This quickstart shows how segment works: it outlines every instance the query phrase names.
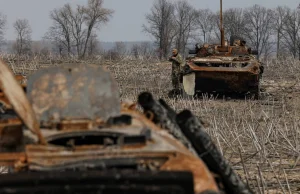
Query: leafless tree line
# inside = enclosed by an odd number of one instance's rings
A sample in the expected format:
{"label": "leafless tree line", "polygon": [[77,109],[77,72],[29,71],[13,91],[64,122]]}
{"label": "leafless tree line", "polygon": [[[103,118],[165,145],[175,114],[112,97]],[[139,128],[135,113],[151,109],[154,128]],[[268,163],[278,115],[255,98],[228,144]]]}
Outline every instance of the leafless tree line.
{"label": "leafless tree line", "polygon": [[[86,5],[77,5],[76,7],[72,7],[69,3],[60,8],[52,10],[49,17],[53,22],[44,37],[44,39],[53,43],[54,53],[55,51],[62,56],[74,56],[81,59],[99,52],[99,42],[97,38],[96,32],[100,29],[101,25],[107,23],[115,11],[109,9],[103,8],[103,0],[88,0]],[[17,55],[20,55],[36,53],[42,53],[46,54],[50,52],[46,47],[40,48],[40,45],[32,45],[31,35],[32,31],[28,20],[24,19],[18,19],[13,25],[16,35],[16,40],[13,46],[13,49]],[[4,40],[4,34],[6,26],[6,17],[0,13],[0,42]]]}
{"label": "leafless tree line", "polygon": [[[114,48],[106,52],[110,57],[119,58],[126,54],[130,54],[138,58],[142,56],[156,55],[161,59],[165,59],[169,56],[171,48],[176,47],[184,56],[188,48],[192,48],[196,43],[220,43],[220,29],[219,12],[214,12],[208,9],[195,8],[186,0],[173,1],[169,0],[155,0],[149,12],[145,15],[146,23],[142,26],[142,30],[153,37],[155,41],[155,51],[148,42],[134,45],[129,52],[121,42],[116,43]],[[243,8],[231,8],[223,11],[223,22],[226,39],[230,42],[230,37],[235,36],[241,37],[246,40],[249,46],[258,51],[260,57],[269,56],[275,53],[278,57],[282,56],[291,55],[300,59],[300,11],[297,9],[292,9],[285,6],[281,6],[274,9],[269,9],[259,5],[255,5],[242,9]],[[78,5],[73,8],[70,4],[66,4],[62,7],[51,11],[50,16],[52,23],[44,37],[46,40],[50,40],[54,46],[54,51],[61,56],[71,56],[79,58],[79,59],[101,53],[101,47],[97,35],[102,25],[108,23],[114,12],[115,11],[109,9],[103,8],[103,0],[88,0],[86,5]],[[16,34],[16,41],[13,48],[15,52],[19,55],[30,53],[42,53],[46,55],[50,52],[47,48],[36,45],[31,41],[31,35],[32,31],[28,21],[25,19],[19,19],[13,24]],[[4,40],[4,34],[7,22],[5,16],[0,13],[0,42]]]}
{"label": "leafless tree line", "polygon": [[148,25],[143,25],[143,31],[153,36],[155,40],[158,47],[158,53],[160,59],[167,58],[169,54],[170,48],[175,44],[178,49],[181,53],[184,52],[184,49],[188,43],[188,41],[191,36],[193,31],[196,30],[196,24],[198,14],[194,8],[186,1],[180,1],[173,3],[166,0],[158,0],[154,2],[154,3],[149,14],[146,14],[146,20]]}
{"label": "leafless tree line", "polygon": [[23,54],[26,54],[31,51],[31,41],[32,43],[31,36],[32,30],[27,19],[18,19],[13,25],[14,28],[17,35],[16,41],[14,45],[13,44],[13,49],[19,56]]}
{"label": "leafless tree line", "polygon": [[50,40],[55,43],[57,49],[60,55],[74,55],[80,58],[84,58],[88,55],[93,54],[97,49],[97,39],[96,30],[100,28],[101,25],[107,23],[114,12],[114,11],[109,9],[103,8],[103,0],[88,0],[87,5],[84,6],[78,5],[74,9],[69,3],[64,5],[62,8],[55,9],[50,13],[50,17],[53,22],[53,24],[49,29],[45,36],[46,39]]}
{"label": "leafless tree line", "polygon": [[[24,19],[18,19],[14,22],[13,27],[14,28],[16,35],[16,40],[13,46],[13,51],[15,51],[15,53],[19,55],[24,54],[30,51],[31,49],[31,35],[32,31],[28,20]],[[5,14],[0,13],[0,50],[2,46],[5,45],[5,41],[4,37],[7,26],[7,18]]]}
{"label": "leafless tree line", "polygon": [[1,44],[3,43],[5,30],[6,25],[7,21],[6,20],[6,16],[0,13],[0,44]]}
{"label": "leafless tree line", "polygon": [[115,43],[112,49],[106,50],[108,51],[103,50],[100,52],[102,57],[103,58],[109,60],[121,60],[126,58],[137,59],[154,59],[157,54],[150,41],[143,41],[145,42],[135,43],[132,45],[128,45],[124,42],[115,42]]}
{"label": "leafless tree line", "polygon": [[[267,57],[275,53],[278,57],[290,54],[300,59],[300,10],[294,9],[284,6],[280,6],[274,9],[269,9],[259,5],[254,5],[251,7],[243,8],[231,8],[223,11],[223,23],[225,31],[225,37],[230,43],[230,37],[242,37],[252,49],[258,50],[259,57]],[[183,56],[187,50],[187,45],[192,47],[197,43],[220,43],[220,19],[219,21],[220,11],[214,12],[208,9],[200,9],[192,7],[188,1],[182,0],[176,2],[167,0],[156,0],[153,5],[149,13],[145,15],[146,24],[142,26],[144,32],[149,34],[155,39],[161,59],[167,58],[172,47],[177,48]]]}

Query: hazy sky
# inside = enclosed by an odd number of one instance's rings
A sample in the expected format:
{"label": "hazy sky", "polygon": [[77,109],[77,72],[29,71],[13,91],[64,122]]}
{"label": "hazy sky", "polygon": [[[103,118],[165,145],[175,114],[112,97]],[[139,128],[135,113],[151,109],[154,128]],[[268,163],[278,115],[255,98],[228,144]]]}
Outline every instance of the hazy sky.
{"label": "hazy sky", "polygon": [[[151,40],[150,37],[142,32],[142,26],[145,22],[144,18],[145,14],[149,12],[154,0],[104,0],[104,7],[115,10],[113,17],[107,25],[102,27],[101,31],[97,32],[101,41],[132,41]],[[58,8],[67,3],[75,4],[85,4],[88,0],[0,0],[0,12],[7,16],[8,23],[5,38],[9,40],[15,39],[15,34],[12,25],[18,19],[28,19],[32,28],[32,38],[35,40],[41,39],[51,24],[51,20],[49,18],[49,12],[55,8]],[[246,7],[258,4],[266,7],[273,8],[279,5],[285,5],[292,8],[296,8],[300,2],[300,0],[223,0],[223,5],[224,9],[232,7]],[[219,0],[186,0],[188,1],[197,8],[208,8],[214,11],[219,10]]]}

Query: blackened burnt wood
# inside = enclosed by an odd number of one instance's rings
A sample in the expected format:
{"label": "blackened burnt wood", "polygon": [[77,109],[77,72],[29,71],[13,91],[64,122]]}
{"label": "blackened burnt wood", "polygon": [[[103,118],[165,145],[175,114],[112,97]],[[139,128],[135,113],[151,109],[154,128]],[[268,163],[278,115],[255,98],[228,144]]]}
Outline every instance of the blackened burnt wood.
{"label": "blackened burnt wood", "polygon": [[145,113],[150,111],[153,115],[153,122],[158,125],[159,125],[163,128],[168,130],[170,134],[171,134],[176,138],[182,142],[188,149],[196,155],[197,155],[194,149],[191,144],[184,135],[181,131],[180,128],[176,122],[176,112],[169,107],[161,98],[160,102],[154,99],[151,93],[147,92],[144,92],[140,94],[138,98],[138,102],[142,107],[143,108]]}
{"label": "blackened burnt wood", "polygon": [[195,149],[197,153],[206,164],[211,171],[221,176],[226,192],[226,193],[237,194],[251,194],[253,193],[247,186],[233,170],[230,165],[225,159],[219,151],[208,134],[204,131],[202,126],[200,120],[195,116],[188,110],[185,110],[178,114],[176,118],[177,122],[181,129],[183,133],[188,139],[192,145]]}
{"label": "blackened burnt wood", "polygon": [[176,113],[163,99],[159,99],[159,103],[167,110],[168,117],[173,121],[171,122],[176,122],[176,118],[177,114]]}

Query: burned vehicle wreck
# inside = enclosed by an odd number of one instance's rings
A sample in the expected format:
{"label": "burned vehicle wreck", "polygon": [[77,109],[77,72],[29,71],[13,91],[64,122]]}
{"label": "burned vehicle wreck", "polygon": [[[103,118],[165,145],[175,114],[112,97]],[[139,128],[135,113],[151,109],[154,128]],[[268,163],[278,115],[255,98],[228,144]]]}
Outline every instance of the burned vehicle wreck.
{"label": "burned vehicle wreck", "polygon": [[[228,162],[222,156],[196,116],[188,110],[177,113],[162,99],[157,100],[148,92],[141,93],[138,97],[137,103],[121,102],[116,83],[108,71],[99,66],[81,64],[69,66],[41,69],[27,78],[26,94],[7,66],[0,60],[0,78],[1,88],[14,110],[1,113],[0,142],[0,166],[8,168],[7,173],[0,175],[0,193],[121,193],[243,193],[253,193],[232,169]],[[141,112],[138,107],[142,108]]]}
{"label": "burned vehicle wreck", "polygon": [[206,44],[194,51],[195,56],[188,59],[183,72],[183,87],[185,92],[189,95],[193,95],[198,92],[219,93],[233,92],[238,93],[251,93],[255,99],[259,99],[260,89],[260,79],[263,72],[263,67],[250,50],[244,50],[238,46],[231,45],[224,47],[217,45],[210,45]]}
{"label": "burned vehicle wreck", "polygon": [[253,51],[250,47],[246,46],[246,42],[243,38],[236,36],[231,36],[230,41],[225,40],[222,15],[222,0],[220,2],[221,6],[220,13],[220,30],[221,44],[203,44],[205,45],[196,44],[194,50],[190,50],[188,54],[193,55],[187,58],[185,66],[182,73],[183,76],[182,81],[184,93],[190,96],[193,96],[198,93],[234,93],[249,94],[257,100],[260,96],[260,79],[263,73],[264,68],[261,62],[257,58],[258,51]]}

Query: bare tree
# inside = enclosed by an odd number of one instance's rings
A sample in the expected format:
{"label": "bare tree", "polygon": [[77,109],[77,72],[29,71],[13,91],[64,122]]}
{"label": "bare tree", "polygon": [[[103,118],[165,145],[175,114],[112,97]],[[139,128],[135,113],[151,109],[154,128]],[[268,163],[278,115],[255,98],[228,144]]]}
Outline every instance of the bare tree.
{"label": "bare tree", "polygon": [[69,27],[72,38],[73,42],[74,41],[73,45],[74,44],[77,55],[77,56],[81,56],[83,52],[84,46],[84,44],[83,44],[87,34],[86,35],[86,31],[84,28],[84,19],[85,9],[83,6],[77,5],[76,9],[74,12],[72,9],[70,5],[71,4],[66,4],[62,9],[63,13],[67,15],[65,17],[67,21],[67,24]]}
{"label": "bare tree", "polygon": [[101,48],[99,40],[97,39],[97,35],[94,33],[92,33],[92,35],[90,37],[88,45],[88,56],[93,56],[99,53],[100,53]]}
{"label": "bare tree", "polygon": [[127,52],[126,44],[123,42],[115,42],[115,46],[114,46],[113,50],[117,55],[117,56],[119,59],[125,56]]}
{"label": "bare tree", "polygon": [[196,24],[201,33],[201,34],[203,37],[203,42],[207,42],[209,39],[210,35],[213,30],[214,26],[214,15],[212,11],[208,9],[200,9],[199,11],[198,9],[197,21],[196,19],[197,23]]}
{"label": "bare tree", "polygon": [[228,40],[233,36],[243,36],[245,29],[246,22],[244,16],[243,9],[239,8],[231,8],[227,10],[225,10],[224,15],[224,27],[226,32],[225,34]]}
{"label": "bare tree", "polygon": [[285,16],[283,28],[284,34],[282,37],[284,39],[284,43],[289,52],[295,57],[299,56],[299,61],[300,59],[300,14],[298,10],[292,10],[288,8],[287,9],[286,16]]}
{"label": "bare tree", "polygon": [[134,44],[131,49],[131,54],[137,59],[141,56],[140,51],[140,46],[138,44]]}
{"label": "bare tree", "polygon": [[143,31],[153,36],[159,48],[159,58],[162,59],[166,59],[167,57],[175,36],[175,28],[173,16],[174,14],[174,5],[166,0],[156,0],[153,5],[151,9],[151,12],[145,16],[148,26],[144,25],[141,27],[143,27]]}
{"label": "bare tree", "polygon": [[32,42],[31,46],[31,50],[33,55],[39,55],[42,48],[42,46],[40,42],[39,41],[36,41]]}
{"label": "bare tree", "polygon": [[277,45],[277,57],[279,57],[280,51],[284,49],[280,47],[280,43],[282,40],[284,33],[284,23],[286,19],[286,15],[288,11],[288,7],[284,6],[285,7],[279,6],[274,11],[274,17],[275,15],[274,24],[274,29],[276,33]]}
{"label": "bare tree", "polygon": [[72,46],[72,35],[71,28],[69,24],[69,19],[67,14],[64,10],[64,8],[60,8],[62,9],[54,9],[54,10],[50,12],[50,19],[53,20],[53,24],[45,35],[45,39],[51,40],[57,48],[59,50],[60,56],[61,54],[62,56],[65,51],[69,56],[71,54]]}
{"label": "bare tree", "polygon": [[108,50],[108,51],[103,54],[105,59],[114,60],[119,60],[123,58],[127,53],[127,49],[125,43],[123,42],[115,42],[115,44],[113,48]]}
{"label": "bare tree", "polygon": [[27,19],[18,19],[14,24],[13,26],[17,35],[15,47],[17,54],[20,55],[24,54],[29,52],[31,47],[31,35],[32,31],[28,21]]}
{"label": "bare tree", "polygon": [[134,44],[131,49],[131,53],[135,58],[144,57],[150,57],[152,54],[152,50],[150,42],[143,42],[139,44]]}
{"label": "bare tree", "polygon": [[[242,8],[232,8],[225,10],[223,13],[223,25],[225,33],[225,38],[230,41],[231,37],[238,37],[242,38],[245,34],[246,28],[245,30],[246,23],[244,11]],[[213,17],[214,23],[213,21],[214,26],[213,29],[215,33],[215,37],[219,42],[221,38],[220,29],[220,14],[218,11]]]}
{"label": "bare tree", "polygon": [[94,37],[92,37],[95,30],[100,28],[101,24],[104,24],[108,22],[114,11],[109,9],[103,8],[103,0],[88,0],[87,6],[82,6],[78,5],[74,11],[70,4],[65,4],[62,8],[56,9],[51,12],[50,17],[53,21],[53,25],[49,29],[45,37],[53,41],[62,50],[66,50],[69,56],[74,49],[76,54],[80,58],[84,58],[89,51],[91,41],[89,40]]}
{"label": "bare tree", "polygon": [[114,12],[114,11],[109,9],[103,8],[103,0],[88,0],[88,4],[86,8],[85,6],[85,17],[84,17],[87,28],[87,29],[83,52],[81,56],[81,57],[85,57],[86,52],[88,47],[88,43],[91,35],[94,28],[99,28],[101,24],[103,24],[107,23]]}
{"label": "bare tree", "polygon": [[0,45],[2,45],[4,40],[4,35],[7,22],[6,16],[0,13]]}
{"label": "bare tree", "polygon": [[142,42],[140,45],[140,52],[142,56],[146,56],[149,57],[151,56],[153,51],[152,48],[152,47],[150,42]]}
{"label": "bare tree", "polygon": [[272,51],[272,40],[271,42],[272,34],[272,27],[274,19],[274,15],[272,10],[266,8],[258,5],[254,5],[254,6],[246,9],[244,14],[245,22],[245,30],[244,34],[247,40],[253,48],[254,47],[258,52],[258,58],[263,54],[266,56],[270,54]]}
{"label": "bare tree", "polygon": [[175,43],[176,47],[180,53],[184,56],[185,52],[185,49],[189,39],[192,31],[196,30],[196,22],[198,17],[198,13],[187,1],[183,0],[182,0],[175,3],[175,11],[174,16],[176,28],[176,32]]}
{"label": "bare tree", "polygon": [[39,54],[45,57],[46,57],[50,55],[50,51],[48,47],[43,47],[40,51],[40,53]]}

